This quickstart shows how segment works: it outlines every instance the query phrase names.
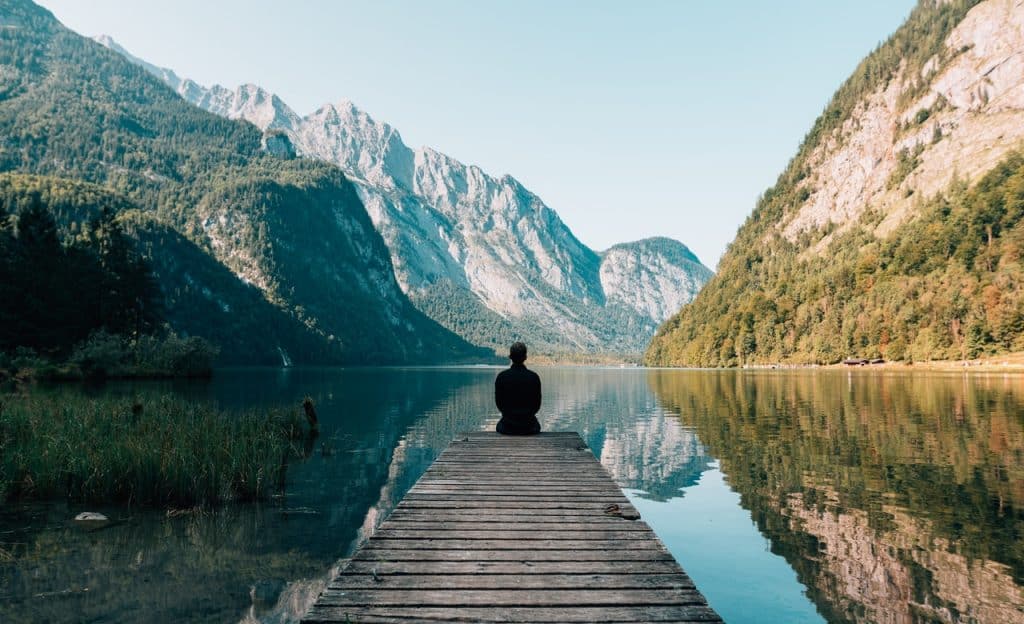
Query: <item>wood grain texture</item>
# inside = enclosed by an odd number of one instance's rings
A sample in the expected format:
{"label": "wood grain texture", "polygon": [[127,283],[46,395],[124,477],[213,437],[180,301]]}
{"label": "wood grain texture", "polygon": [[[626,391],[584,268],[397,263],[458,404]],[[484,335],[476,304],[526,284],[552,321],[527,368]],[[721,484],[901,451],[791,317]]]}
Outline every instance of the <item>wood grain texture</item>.
{"label": "wood grain texture", "polygon": [[696,587],[595,458],[577,433],[553,432],[527,437],[510,437],[476,431],[458,436],[415,484],[392,513],[330,583],[304,618],[303,622],[721,622]]}

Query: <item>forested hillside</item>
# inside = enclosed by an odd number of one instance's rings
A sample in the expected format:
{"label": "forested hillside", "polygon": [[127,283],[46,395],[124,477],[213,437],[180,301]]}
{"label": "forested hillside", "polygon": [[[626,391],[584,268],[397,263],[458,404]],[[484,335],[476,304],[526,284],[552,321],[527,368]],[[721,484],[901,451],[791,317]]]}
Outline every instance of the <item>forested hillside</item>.
{"label": "forested hillside", "polygon": [[135,338],[144,333],[162,333],[166,325],[188,336],[203,336],[229,354],[230,362],[278,362],[279,354],[266,352],[266,345],[297,345],[296,351],[320,360],[333,356],[320,336],[267,300],[260,290],[246,284],[192,242],[122,196],[95,185],[60,178],[9,173],[0,175],[0,273],[0,352],[22,346],[61,357],[96,330]]}
{"label": "forested hillside", "polygon": [[646,353],[646,363],[662,365],[730,366],[774,363],[833,363],[850,356],[908,360],[953,359],[1024,349],[1024,298],[1021,293],[1024,193],[1024,158],[1014,149],[1022,145],[1024,112],[1019,56],[1024,9],[1008,0],[934,2],[923,0],[895,35],[865,59],[832,100],[775,186],[766,191],[721,261],[717,274],[698,297],[660,328]]}
{"label": "forested hillside", "polygon": [[[415,310],[398,288],[385,246],[348,180],[335,166],[263,152],[263,134],[248,123],[224,119],[191,106],[150,74],[109,50],[64,28],[45,10],[26,0],[0,0],[4,36],[0,40],[0,170],[74,179],[96,184],[117,196],[90,189],[149,258],[161,290],[165,315],[175,328],[222,341],[224,362],[280,363],[282,349],[296,362],[389,362],[446,360],[474,354],[474,349]],[[79,200],[62,200],[49,207],[57,213]],[[86,187],[62,186],[61,195]]]}

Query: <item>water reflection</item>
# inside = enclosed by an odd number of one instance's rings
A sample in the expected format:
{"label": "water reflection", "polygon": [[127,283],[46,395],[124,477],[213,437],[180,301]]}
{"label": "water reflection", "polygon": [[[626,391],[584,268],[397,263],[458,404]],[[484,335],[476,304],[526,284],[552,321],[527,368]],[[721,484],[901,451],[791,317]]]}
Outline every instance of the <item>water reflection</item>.
{"label": "water reflection", "polygon": [[[1024,455],[1024,381],[1016,378],[623,370],[543,368],[544,402],[540,421],[547,430],[578,430],[621,486],[626,487],[646,518],[728,621],[937,622],[1022,622]],[[290,404],[309,394],[316,401],[322,430],[307,459],[290,467],[288,494],[267,504],[231,507],[215,513],[177,516],[119,508],[104,510],[119,522],[90,534],[67,524],[79,507],[60,504],[0,508],[0,622],[127,621],[293,622],[299,618],[345,556],[370,535],[450,440],[461,431],[494,427],[493,369],[460,369],[315,369],[222,371],[209,383],[110,384],[94,391],[133,396],[168,391],[230,407]]]}
{"label": "water reflection", "polygon": [[[129,397],[170,392],[235,408],[295,404],[307,394],[316,401],[322,432],[308,459],[290,467],[288,495],[268,505],[235,507],[212,514],[169,518],[160,513],[121,509],[104,510],[122,521],[98,533],[86,533],[66,523],[79,509],[68,505],[14,507],[0,511],[0,540],[15,559],[0,563],[0,621],[78,620],[103,621],[159,620],[186,616],[192,620],[285,622],[296,620],[329,577],[333,566],[369,535],[453,437],[462,431],[493,427],[497,417],[493,407],[493,369],[294,369],[285,371],[269,370],[221,371],[211,383],[117,383],[85,390]],[[544,427],[580,431],[618,481],[657,501],[679,494],[710,462],[693,433],[665,416],[652,396],[643,372],[588,369],[545,369]],[[51,392],[77,392],[81,389],[56,388]]]}
{"label": "water reflection", "polygon": [[726,372],[651,373],[650,383],[659,400],[695,430],[714,456],[776,553],[783,555],[797,573],[821,613],[832,622],[1024,622],[1024,554],[1022,500],[1024,493],[1024,382],[1018,377],[979,377],[829,373],[789,374]]}

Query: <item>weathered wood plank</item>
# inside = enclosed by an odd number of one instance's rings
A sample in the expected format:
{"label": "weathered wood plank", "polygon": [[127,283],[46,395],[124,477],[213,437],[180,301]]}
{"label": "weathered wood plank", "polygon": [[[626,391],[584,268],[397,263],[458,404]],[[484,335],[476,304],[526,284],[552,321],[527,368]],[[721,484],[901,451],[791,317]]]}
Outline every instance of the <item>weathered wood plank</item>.
{"label": "weathered wood plank", "polygon": [[720,618],[710,608],[700,605],[678,606],[580,607],[565,608],[516,607],[496,609],[485,607],[466,607],[458,606],[427,608],[383,607],[315,606],[303,621],[310,622],[357,622],[364,623],[426,621],[434,622],[523,623],[537,623],[554,622],[602,624],[648,622],[721,622]]}
{"label": "weathered wood plank", "polygon": [[477,549],[443,550],[387,549],[364,548],[353,555],[353,560],[402,561],[669,561],[673,559],[669,553],[656,550],[547,550],[493,550]]}
{"label": "weathered wood plank", "polygon": [[517,476],[522,472],[550,473],[554,476],[602,476],[607,478],[607,472],[600,465],[588,465],[582,461],[579,465],[570,466],[571,471],[565,471],[565,467],[560,464],[543,464],[524,462],[513,464],[504,463],[499,461],[491,462],[450,462],[438,464],[433,464],[426,474],[434,474],[439,472],[454,473],[460,472],[478,476],[489,470],[495,475],[510,475]]}
{"label": "weathered wood plank", "polygon": [[602,512],[611,504],[619,504],[621,509],[627,506],[615,500],[575,501],[550,501],[482,500],[425,500],[411,497],[400,502],[396,508],[409,509],[415,508],[454,509],[499,509],[556,510],[570,510],[594,512]]}
{"label": "weathered wood plank", "polygon": [[674,605],[701,605],[706,603],[700,593],[689,589],[625,589],[609,588],[567,589],[539,589],[496,591],[488,589],[379,589],[325,590],[316,602],[323,606],[351,605],[356,606],[391,606],[404,607],[421,606],[425,607],[454,605],[469,606],[521,607],[525,606],[546,607],[573,606],[585,607],[589,606]]}
{"label": "weathered wood plank", "polygon": [[621,490],[601,485],[591,486],[582,486],[575,488],[569,488],[564,485],[556,486],[519,485],[499,486],[473,485],[439,485],[426,482],[417,485],[410,489],[409,493],[426,494],[440,494],[453,493],[463,495],[517,495],[540,494],[550,496],[562,495],[567,496],[578,495],[582,493],[589,495],[613,495],[617,497],[624,497]]}
{"label": "weathered wood plank", "polygon": [[585,484],[598,482],[607,483],[608,475],[595,470],[589,473],[581,471],[568,471],[559,469],[541,470],[520,470],[512,472],[501,469],[496,469],[492,471],[470,470],[446,470],[437,468],[430,471],[425,476],[428,480],[439,479],[448,479],[462,481],[469,479],[478,480],[483,483],[493,480],[500,482],[508,480],[516,480],[521,483],[529,480],[546,481],[570,478]]}
{"label": "weathered wood plank", "polygon": [[397,506],[393,514],[396,518],[408,515],[426,515],[430,517],[442,518],[449,515],[464,516],[482,516],[486,515],[501,516],[512,521],[525,518],[536,518],[540,521],[551,521],[560,517],[565,518],[573,517],[591,519],[614,519],[618,517],[604,512],[608,505],[595,504],[587,504],[591,507],[573,506],[549,509],[539,506],[525,507],[521,505],[498,507],[491,505],[481,508],[459,508],[447,504],[425,503],[409,503],[403,506]]}
{"label": "weathered wood plank", "polygon": [[689,578],[636,511],[577,434],[550,433],[518,439],[482,432],[462,435],[442,453],[376,531],[333,580],[303,620],[309,622],[645,622],[679,622],[720,621]]}
{"label": "weathered wood plank", "polygon": [[518,551],[571,550],[580,552],[593,550],[608,551],[643,551],[650,550],[663,551],[664,547],[660,543],[650,538],[646,539],[622,540],[618,539],[604,540],[538,539],[390,539],[373,536],[363,548],[367,550],[471,550]]}
{"label": "weathered wood plank", "polygon": [[397,510],[390,516],[389,521],[417,522],[445,522],[462,521],[486,523],[517,523],[528,522],[556,526],[562,523],[612,523],[633,522],[623,518],[594,511],[580,513],[568,512],[561,513],[557,509],[552,513],[540,514],[525,510],[471,511],[449,511],[434,509],[412,509],[408,510]]}
{"label": "weathered wood plank", "polygon": [[564,465],[593,468],[593,459],[583,456],[541,457],[519,456],[506,457],[493,454],[470,455],[464,456],[446,456],[442,454],[435,460],[435,464],[442,466],[455,464],[470,465],[474,466],[479,465],[510,466],[522,465],[527,466],[533,465],[540,466]]}
{"label": "weathered wood plank", "polygon": [[653,539],[653,533],[648,529],[641,528],[630,530],[593,528],[573,531],[564,530],[552,531],[541,529],[511,529],[481,530],[479,523],[473,523],[474,529],[454,528],[438,530],[400,528],[395,528],[395,523],[388,523],[383,527],[374,533],[374,538],[419,540],[430,539],[450,539],[454,537],[465,540],[519,540],[528,541],[541,539],[574,540],[620,540]]}
{"label": "weathered wood plank", "polygon": [[348,572],[338,575],[328,586],[332,590],[381,589],[445,589],[449,590],[470,589],[513,590],[538,589],[548,590],[553,589],[670,589],[693,590],[694,585],[691,579],[683,573],[654,574],[537,574],[532,573],[508,574],[454,574],[450,575],[426,574],[383,575],[379,573],[354,574]]}
{"label": "weathered wood plank", "polygon": [[521,575],[528,574],[540,577],[569,574],[633,575],[638,574],[670,574],[683,573],[678,563],[673,560],[651,561],[647,560],[631,561],[479,561],[397,561],[352,560],[340,574],[366,574],[379,576],[412,574],[449,575],[466,574],[489,575]]}
{"label": "weathered wood plank", "polygon": [[537,522],[560,522],[564,521],[579,522],[606,520],[622,520],[618,517],[604,511],[609,505],[593,504],[588,508],[577,507],[563,508],[525,507],[521,505],[514,505],[495,508],[491,504],[484,508],[472,509],[458,509],[432,503],[423,502],[421,503],[410,503],[402,507],[397,506],[389,518],[399,519],[411,517],[437,519],[437,521],[464,520],[480,521],[479,516],[501,516],[504,521],[511,522],[524,521],[532,519]]}
{"label": "weathered wood plank", "polygon": [[494,502],[531,503],[573,503],[628,504],[628,500],[621,494],[589,494],[583,493],[576,495],[555,494],[551,495],[542,493],[530,494],[521,493],[503,494],[497,493],[481,494],[431,493],[408,493],[405,499],[412,503],[416,502],[447,501],[458,503],[465,501],[487,504]]}
{"label": "weathered wood plank", "polygon": [[449,521],[438,520],[430,516],[422,516],[421,519],[390,518],[375,534],[379,536],[391,535],[385,532],[439,532],[458,531],[467,536],[469,531],[486,532],[508,531],[517,532],[541,532],[552,535],[562,536],[568,533],[597,532],[631,533],[654,534],[644,523],[608,520],[603,517],[600,522],[593,521],[589,522],[577,520],[573,521],[561,520],[553,522],[537,522],[526,520],[517,522],[497,521],[484,521],[477,519],[464,519],[457,517]]}
{"label": "weathered wood plank", "polygon": [[468,460],[478,460],[488,462],[500,462],[512,459],[523,461],[532,461],[541,462],[549,459],[554,461],[567,460],[578,461],[588,459],[587,455],[592,453],[588,448],[564,448],[538,449],[502,447],[487,447],[452,451],[446,451],[438,456],[438,459],[445,458],[464,458]]}
{"label": "weathered wood plank", "polygon": [[[452,476],[429,473],[424,475],[418,483],[431,485],[476,486],[502,487],[523,485],[522,477],[515,475],[502,476],[498,475],[483,475],[475,474]],[[581,486],[586,487],[591,485],[606,486],[608,482],[607,477],[575,477],[562,474],[541,479],[531,479],[530,485],[537,487],[556,487]]]}

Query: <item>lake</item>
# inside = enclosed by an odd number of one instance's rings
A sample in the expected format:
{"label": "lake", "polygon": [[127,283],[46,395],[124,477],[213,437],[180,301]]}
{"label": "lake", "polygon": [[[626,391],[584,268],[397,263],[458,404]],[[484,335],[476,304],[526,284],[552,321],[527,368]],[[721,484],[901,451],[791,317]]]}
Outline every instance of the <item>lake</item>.
{"label": "lake", "polygon": [[[541,421],[546,430],[577,430],[726,622],[1024,622],[1024,375],[891,372],[882,370],[716,371],[575,368],[538,368],[545,386]],[[109,393],[128,397],[170,392],[230,408],[295,405],[306,395],[315,398],[322,436],[306,448],[308,457],[289,466],[287,493],[266,503],[229,506],[220,510],[145,510],[60,503],[7,505],[0,509],[0,622],[117,622],[128,621],[293,622],[303,613],[339,565],[374,529],[458,432],[492,427],[498,418],[493,406],[493,368],[296,369],[220,370],[210,382],[112,382],[100,388],[59,387],[32,391]],[[84,510],[105,512],[114,522],[91,532],[72,525],[69,518]]]}

